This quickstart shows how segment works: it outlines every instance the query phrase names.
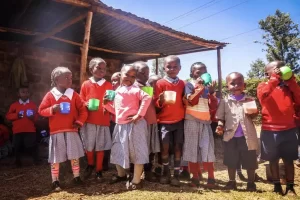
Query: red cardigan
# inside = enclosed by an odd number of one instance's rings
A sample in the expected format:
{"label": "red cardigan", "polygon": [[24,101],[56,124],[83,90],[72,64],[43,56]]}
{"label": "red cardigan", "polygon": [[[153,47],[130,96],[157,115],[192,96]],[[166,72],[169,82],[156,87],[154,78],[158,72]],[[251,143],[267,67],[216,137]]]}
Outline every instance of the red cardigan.
{"label": "red cardigan", "polygon": [[[155,93],[154,100],[156,103],[156,107],[161,108],[161,111],[157,114],[158,122],[159,123],[172,124],[180,121],[184,119],[184,115],[185,111],[184,108],[183,99],[185,84],[182,80],[180,80],[175,84],[169,82],[165,79],[161,79],[157,81],[155,89]],[[175,104],[169,105],[165,105],[167,104],[160,106],[159,103],[159,95],[165,91],[175,91],[176,93],[176,100]]]}
{"label": "red cardigan", "polygon": [[110,116],[109,112],[105,111],[102,106],[103,98],[105,94],[106,90],[112,90],[112,86],[110,82],[105,81],[101,86],[96,83],[92,83],[92,81],[91,80],[87,80],[82,84],[81,88],[80,95],[85,104],[89,101],[89,99],[95,98],[100,100],[100,103],[99,110],[95,111],[88,111],[88,117],[86,121],[88,123],[104,126],[109,126],[110,124]]}
{"label": "red cardigan", "polygon": [[296,82],[294,76],[291,80],[285,81],[285,86],[279,86],[280,82],[280,77],[277,75],[273,75],[269,81],[259,84],[257,91],[257,95],[262,107],[262,130],[279,131],[291,129],[296,127],[295,120],[295,115],[294,104],[300,105],[300,88]]}
{"label": "red cardigan", "polygon": [[[7,114],[6,115],[7,120],[12,121],[13,129],[12,127],[13,133],[13,134],[17,134],[26,132],[27,133],[36,133],[35,123],[34,125],[34,123],[37,118],[37,107],[33,102],[29,101],[29,103],[24,104],[20,104],[19,100],[11,105]],[[26,110],[30,110],[29,109],[34,111],[35,116],[33,121],[26,116]],[[18,119],[18,115],[20,111],[24,111],[24,113],[23,118]]]}
{"label": "red cardigan", "polygon": [[[39,110],[40,115],[45,117],[49,117],[49,120],[50,134],[54,134],[64,132],[77,132],[78,130],[72,126],[74,125],[72,124],[76,123],[82,126],[85,122],[87,118],[87,110],[83,102],[78,94],[74,90],[73,95],[71,101],[68,97],[64,96],[63,96],[56,101],[56,100],[51,92],[48,92],[45,96],[40,105]],[[53,110],[53,105],[62,103],[63,102],[69,102],[71,106],[69,114],[62,114],[59,112],[54,113]]]}

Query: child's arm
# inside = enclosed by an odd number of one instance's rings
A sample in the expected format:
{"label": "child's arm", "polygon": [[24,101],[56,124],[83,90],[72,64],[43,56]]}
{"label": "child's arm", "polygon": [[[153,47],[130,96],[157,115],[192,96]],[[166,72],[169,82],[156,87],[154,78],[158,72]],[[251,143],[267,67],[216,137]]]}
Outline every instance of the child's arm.
{"label": "child's arm", "polygon": [[56,105],[52,105],[50,97],[51,93],[47,93],[43,99],[39,107],[39,108],[38,112],[41,116],[48,117],[54,116],[55,112],[54,111],[54,106]]}
{"label": "child's arm", "polygon": [[262,83],[258,85],[257,90],[257,96],[261,104],[262,103],[267,102],[270,98],[270,96],[273,91],[278,85],[280,82],[280,76],[276,74],[273,74],[268,82],[269,83]]}
{"label": "child's arm", "polygon": [[116,114],[115,111],[115,110],[113,102],[109,101],[109,102],[103,104],[103,108],[107,109],[106,110],[114,115]]}
{"label": "child's arm", "polygon": [[81,126],[83,126],[83,125],[85,122],[88,116],[87,108],[86,108],[84,103],[83,101],[78,94],[74,92],[74,93],[76,108],[78,111],[78,116],[75,122],[77,124]]}
{"label": "child's arm", "polygon": [[218,100],[213,94],[209,94],[208,97],[208,101],[210,113],[211,115],[215,115],[218,107]]}
{"label": "child's arm", "polygon": [[139,92],[137,94],[138,97],[141,103],[140,102],[140,107],[137,114],[135,116],[131,117],[131,122],[135,122],[139,120],[142,117],[144,117],[152,100],[152,99],[148,94],[141,90],[139,90]]}
{"label": "child's arm", "polygon": [[19,119],[18,114],[17,112],[16,114],[16,109],[14,105],[15,104],[12,104],[9,109],[8,113],[6,115],[6,119],[10,121],[14,121]]}
{"label": "child's arm", "polygon": [[162,86],[160,86],[162,85],[157,83],[155,87],[155,91],[154,98],[155,106],[158,108],[162,108],[164,105],[164,103],[162,99],[163,93],[164,91]]}
{"label": "child's arm", "polygon": [[221,99],[216,112],[216,119],[218,120],[218,124],[216,132],[217,134],[222,135],[224,131],[225,115],[225,101],[222,99]]}
{"label": "child's arm", "polygon": [[88,100],[86,98],[86,89],[85,82],[84,82],[81,87],[80,92],[80,96],[82,100],[85,104],[86,105]]}
{"label": "child's arm", "polygon": [[286,81],[285,82],[291,91],[293,96],[294,103],[298,105],[300,105],[300,88],[296,81],[295,77],[293,76],[290,80]]}

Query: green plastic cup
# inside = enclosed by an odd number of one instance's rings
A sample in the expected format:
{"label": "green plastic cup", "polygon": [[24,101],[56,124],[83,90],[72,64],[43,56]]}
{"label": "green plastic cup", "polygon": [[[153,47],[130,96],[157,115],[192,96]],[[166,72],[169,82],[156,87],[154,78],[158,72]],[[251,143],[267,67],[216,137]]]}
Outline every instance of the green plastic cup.
{"label": "green plastic cup", "polygon": [[146,86],[142,87],[142,90],[150,96],[152,97],[153,95],[153,88],[151,87]]}
{"label": "green plastic cup", "polygon": [[99,99],[90,99],[89,101],[88,110],[93,111],[97,111],[99,109],[100,101]]}
{"label": "green plastic cup", "polygon": [[284,80],[288,80],[292,77],[293,73],[290,67],[286,66],[284,66],[280,68],[281,74],[281,79]]}
{"label": "green plastic cup", "polygon": [[113,101],[115,97],[115,91],[113,90],[106,90],[106,95],[110,101]]}
{"label": "green plastic cup", "polygon": [[209,73],[205,73],[201,75],[201,79],[204,81],[204,85],[208,85],[212,83],[212,79],[210,74]]}

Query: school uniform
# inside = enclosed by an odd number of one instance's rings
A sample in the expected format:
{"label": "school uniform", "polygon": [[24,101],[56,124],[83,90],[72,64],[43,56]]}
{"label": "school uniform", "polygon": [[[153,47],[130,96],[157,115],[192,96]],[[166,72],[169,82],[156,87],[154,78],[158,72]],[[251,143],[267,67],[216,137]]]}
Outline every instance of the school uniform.
{"label": "school uniform", "polygon": [[95,150],[96,151],[110,150],[112,143],[111,139],[110,126],[110,116],[109,112],[105,111],[102,105],[103,97],[105,96],[106,90],[112,90],[112,84],[103,79],[97,82],[91,77],[91,78],[83,83],[81,89],[80,95],[83,101],[86,103],[91,99],[96,99],[100,100],[99,109],[96,111],[88,111],[88,117],[85,124],[81,129],[81,134],[84,142],[84,146],[86,150],[90,152]]}
{"label": "school uniform", "polygon": [[113,104],[109,104],[105,105],[105,108],[112,113],[116,115],[116,125],[113,134],[112,138],[113,142],[111,150],[111,163],[119,165],[125,169],[127,169],[130,167],[130,163],[137,164],[145,164],[149,162],[148,133],[147,127],[147,123],[143,117],[135,123],[131,123],[128,121],[128,117],[133,116],[137,114],[144,117],[149,106],[151,102],[151,97],[144,92],[138,87],[136,85],[128,86],[120,86],[116,91],[116,95]]}
{"label": "school uniform", "polygon": [[[49,148],[49,154],[48,163],[60,163],[69,160],[77,159],[84,156],[84,151],[82,143],[77,129],[73,127],[74,122],[82,127],[87,118],[87,111],[83,102],[78,94],[72,89],[67,89],[64,94],[60,93],[55,86],[51,91],[46,94],[40,105],[39,110],[40,115],[49,118],[50,135]],[[66,102],[70,103],[70,114],[63,114],[59,111],[54,113],[52,107],[53,105],[63,103],[61,102]]]}

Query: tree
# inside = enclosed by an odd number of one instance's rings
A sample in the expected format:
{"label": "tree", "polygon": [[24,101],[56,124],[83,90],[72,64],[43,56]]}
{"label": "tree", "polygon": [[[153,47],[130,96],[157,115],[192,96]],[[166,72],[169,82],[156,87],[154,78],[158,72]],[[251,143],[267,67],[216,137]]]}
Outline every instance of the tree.
{"label": "tree", "polygon": [[258,59],[253,62],[252,62],[250,66],[250,70],[248,71],[247,76],[251,79],[255,78],[259,79],[263,79],[264,77],[264,71],[265,65],[266,65],[262,59]]}
{"label": "tree", "polygon": [[269,16],[264,20],[260,20],[259,24],[261,29],[265,32],[262,37],[264,41],[263,44],[267,45],[267,49],[263,50],[267,52],[267,58],[269,62],[276,60],[280,60],[284,61],[287,65],[291,67],[296,74],[300,71],[300,63],[299,65],[300,57],[300,33],[298,28],[298,24],[295,24],[290,17],[289,13],[284,13],[279,10],[276,10],[275,15]]}
{"label": "tree", "polygon": [[[162,58],[158,58],[158,74],[160,77],[164,77],[166,74],[164,70],[164,59]],[[152,64],[152,73],[156,74],[156,59],[153,59]]]}

